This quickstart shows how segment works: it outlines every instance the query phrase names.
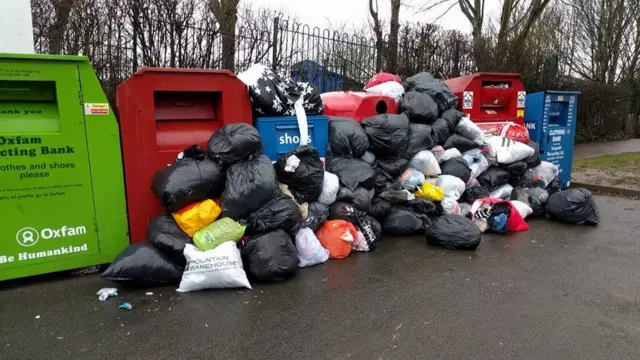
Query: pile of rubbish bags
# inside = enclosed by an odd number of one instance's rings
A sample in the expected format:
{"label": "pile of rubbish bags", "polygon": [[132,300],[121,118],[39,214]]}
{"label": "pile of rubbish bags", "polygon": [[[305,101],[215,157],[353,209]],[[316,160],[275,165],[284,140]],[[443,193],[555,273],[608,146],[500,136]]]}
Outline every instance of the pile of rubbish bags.
{"label": "pile of rubbish bags", "polygon": [[[483,232],[506,233],[528,230],[527,218],[547,216],[563,223],[597,225],[599,221],[598,209],[590,192],[584,189],[560,190],[557,166],[540,160],[536,143],[525,144],[508,137],[486,136],[478,126],[456,109],[457,99],[443,82],[426,73],[419,73],[405,80],[397,93],[401,113],[376,115],[359,122],[345,117],[330,117],[326,162],[322,161],[316,148],[304,145],[292,150],[274,163],[263,153],[262,140],[256,128],[244,123],[226,124],[212,135],[205,149],[195,145],[177,154],[176,161],[162,169],[154,176],[151,187],[166,210],[149,223],[146,243],[132,245],[122,252],[102,275],[104,279],[138,285],[176,284],[181,292],[215,288],[251,288],[251,282],[269,283],[283,281],[295,275],[298,269],[348,257],[353,253],[373,251],[386,235],[400,236],[423,235],[427,244],[451,249],[472,250],[480,246]],[[322,111],[314,89],[284,81],[263,66],[239,77],[250,78],[249,91],[256,113],[289,114],[295,103],[309,111]],[[370,88],[396,89],[400,83],[397,77],[388,74],[371,80]],[[272,108],[274,104],[282,105],[283,109]],[[263,93],[275,98],[265,99]]]}

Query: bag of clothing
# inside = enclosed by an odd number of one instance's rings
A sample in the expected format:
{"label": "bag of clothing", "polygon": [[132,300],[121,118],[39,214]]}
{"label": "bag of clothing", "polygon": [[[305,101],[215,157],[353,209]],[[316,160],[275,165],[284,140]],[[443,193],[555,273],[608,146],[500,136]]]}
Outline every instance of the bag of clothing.
{"label": "bag of clothing", "polygon": [[[461,120],[463,115],[461,112],[454,108],[450,108],[444,111],[443,111],[440,117],[446,121],[449,127],[449,132],[453,132],[459,124]],[[460,149],[460,151],[465,151],[461,149]]]}
{"label": "bag of clothing", "polygon": [[[295,202],[295,200],[294,196],[289,189],[287,185],[279,183],[279,188],[282,193],[283,194]],[[306,218],[308,214],[308,203],[304,202],[305,203],[300,204],[296,202],[296,204],[303,219],[307,219]],[[276,197],[273,198],[277,198],[277,195]]]}
{"label": "bag of clothing", "polygon": [[243,264],[240,252],[235,243],[231,242],[227,242],[222,244],[214,249],[206,251],[201,251],[191,244],[187,245],[184,251],[184,255],[187,260],[187,265],[184,270],[178,292],[188,292],[209,289],[234,288],[245,288],[252,289],[243,268]]}
{"label": "bag of clothing", "polygon": [[206,158],[203,151],[197,158],[185,157],[163,168],[154,175],[152,181],[152,189],[162,205],[166,207],[170,212],[175,212],[192,203],[202,201],[211,198],[219,197],[225,187],[225,175],[223,167],[219,164]]}
{"label": "bag of clothing", "polygon": [[432,135],[432,130],[431,126],[423,124],[411,123],[410,128],[408,146],[404,157],[411,158],[421,151],[425,151],[432,148],[435,144]]}
{"label": "bag of clothing", "polygon": [[459,199],[466,189],[465,182],[459,178],[455,176],[443,174],[439,176],[437,181],[436,186],[442,189],[445,196],[456,200]]}
{"label": "bag of clothing", "polygon": [[468,182],[471,176],[471,170],[463,157],[457,157],[452,159],[445,161],[441,166],[442,175],[451,175],[461,179],[464,183]]}
{"label": "bag of clothing", "polygon": [[398,178],[409,166],[409,159],[402,156],[398,156],[396,157],[386,158],[382,157],[378,157],[376,164],[377,168],[381,169],[386,173],[393,178]]}
{"label": "bag of clothing", "polygon": [[478,184],[467,188],[462,195],[462,199],[465,203],[472,204],[478,199],[491,196],[489,190],[485,188]]}
{"label": "bag of clothing", "polygon": [[394,207],[388,216],[384,220],[382,225],[384,233],[390,235],[406,236],[413,235],[424,230],[425,226],[423,219],[409,209],[402,207]]}
{"label": "bag of clothing", "polygon": [[428,94],[438,103],[439,113],[451,108],[457,108],[458,103],[458,99],[451,91],[448,87],[442,80],[436,79],[428,72],[422,72],[408,78],[403,82],[403,86],[406,92],[415,91]]}
{"label": "bag of clothing", "polygon": [[419,187],[423,185],[425,181],[425,175],[421,172],[415,169],[409,168],[404,171],[400,178],[401,183],[405,190],[414,191]]}
{"label": "bag of clothing", "polygon": [[168,255],[164,253],[149,243],[141,243],[137,244],[132,244],[121,252],[101,275],[101,279],[141,286],[146,286],[174,284],[179,282],[184,268],[178,264]]}
{"label": "bag of clothing", "polygon": [[374,197],[372,200],[370,209],[369,214],[375,218],[380,219],[386,217],[390,212],[393,206],[391,203],[379,197]]}
{"label": "bag of clothing", "polygon": [[329,207],[319,202],[311,202],[308,207],[308,215],[305,221],[305,226],[315,232],[319,228],[321,224],[327,220],[329,216]]}
{"label": "bag of clothing", "polygon": [[434,201],[441,201],[444,197],[444,190],[441,188],[426,181],[423,185],[414,192],[414,197]]}
{"label": "bag of clothing", "polygon": [[375,184],[375,171],[370,164],[360,159],[349,158],[345,157],[336,157],[329,157],[326,162],[327,170],[337,175],[340,181],[340,185],[345,187],[350,190],[354,191],[357,187],[362,187],[368,190],[373,188]]}
{"label": "bag of clothing", "polygon": [[303,218],[298,205],[293,199],[281,193],[279,193],[268,203],[260,209],[253,213],[249,214],[247,218],[242,220],[242,223],[246,225],[246,234],[250,235],[259,234],[281,229],[291,234],[296,234],[304,222]]}
{"label": "bag of clothing", "polygon": [[336,197],[340,186],[339,179],[335,174],[325,171],[323,180],[322,189],[317,201],[328,206],[332,204],[336,201]]}
{"label": "bag of clothing", "polygon": [[381,114],[364,119],[361,124],[369,140],[369,150],[376,155],[380,155],[389,157],[404,153],[408,146],[409,132],[409,120],[406,115],[402,114],[398,115],[394,114]]}
{"label": "bag of clothing", "polygon": [[345,258],[350,254],[353,242],[357,236],[357,231],[353,225],[349,222],[344,220],[328,220],[317,230],[316,234],[322,246],[329,251],[330,258]]}
{"label": "bag of clothing", "polygon": [[[356,245],[357,251],[370,251],[375,249],[378,243],[382,237],[382,229],[380,223],[372,217],[366,214],[362,213],[356,213],[357,224],[356,228],[363,236],[365,241],[365,245],[360,242]],[[352,250],[354,247],[352,243]]]}
{"label": "bag of clothing", "polygon": [[474,218],[483,218],[487,220],[490,228],[494,231],[503,233],[512,232],[525,231],[529,229],[528,225],[514,206],[510,201],[493,198],[483,198],[475,201],[471,208],[471,212]]}
{"label": "bag of clothing", "polygon": [[278,181],[287,185],[293,194],[296,201],[300,203],[316,201],[322,192],[323,188],[324,174],[324,167],[317,150],[309,146],[301,146],[289,152],[278,160],[274,166]]}
{"label": "bag of clothing", "polygon": [[423,150],[418,153],[414,156],[410,162],[409,166],[422,172],[425,176],[430,177],[436,177],[441,174],[441,169],[439,164],[436,158],[432,152],[428,150]]}
{"label": "bag of clothing", "polygon": [[411,209],[415,213],[421,216],[424,215],[429,218],[438,217],[441,213],[441,209],[432,201],[426,199],[420,198],[415,198],[417,199],[410,200],[401,206]]}
{"label": "bag of clothing", "polygon": [[445,142],[443,146],[446,149],[456,148],[461,152],[465,152],[477,148],[481,145],[474,141],[456,133],[453,133]]}
{"label": "bag of clothing", "polygon": [[469,250],[475,250],[481,242],[481,231],[471,220],[465,217],[457,215],[444,215],[435,219],[426,230],[426,240],[431,245],[452,249]]}
{"label": "bag of clothing", "polygon": [[222,210],[213,200],[208,199],[201,202],[194,203],[172,214],[175,222],[190,238],[199,230],[214,222],[221,214]]}
{"label": "bag of clothing", "polygon": [[478,126],[478,125],[471,121],[468,115],[464,115],[455,129],[455,132],[471,140],[478,142],[484,142],[485,138],[484,132]]}
{"label": "bag of clothing", "polygon": [[289,234],[282,230],[277,230],[254,237],[253,237],[244,244],[241,249],[241,254],[245,269],[250,278],[254,279],[259,282],[270,283],[283,281],[293,276],[297,270],[299,261],[296,249]]}
{"label": "bag of clothing", "polygon": [[226,167],[245,160],[263,153],[263,145],[262,140],[258,131],[255,127],[245,123],[231,123],[225,125],[213,133],[207,144],[207,156],[212,160],[222,164]]}
{"label": "bag of clothing", "polygon": [[576,225],[598,225],[600,219],[599,210],[589,190],[582,188],[572,188],[567,190],[561,191],[554,194],[550,195],[546,205],[546,211],[552,218],[560,222]]}
{"label": "bag of clothing", "polygon": [[402,204],[406,202],[415,198],[415,196],[409,191],[405,189],[401,190],[387,190],[379,194],[378,197],[387,201],[394,205],[398,204]]}
{"label": "bag of clothing", "polygon": [[223,210],[223,216],[238,220],[245,218],[265,205],[273,199],[278,193],[279,188],[275,171],[270,159],[266,155],[261,155],[253,159],[242,161],[231,166],[228,170],[226,180],[226,187],[221,198]]}
{"label": "bag of clothing", "polygon": [[329,126],[329,138],[328,155],[338,156],[342,157],[361,158],[369,148],[369,141],[367,135],[359,123],[350,118],[342,117],[330,117]]}
{"label": "bag of clothing", "polygon": [[498,188],[503,185],[508,183],[511,177],[510,173],[506,170],[499,167],[491,166],[485,171],[480,174],[476,178],[480,185],[490,191],[492,191]]}
{"label": "bag of clothing", "polygon": [[430,150],[439,164],[440,164],[445,161],[444,157],[445,157],[446,152],[444,148],[442,146],[438,145],[439,146],[435,146]]}
{"label": "bag of clothing", "polygon": [[532,210],[531,216],[539,217],[545,215],[546,211],[545,206],[548,200],[549,196],[548,192],[546,190],[539,188],[529,188],[517,187],[512,191],[510,199],[513,201],[516,200],[524,203],[528,205]]}
{"label": "bag of clothing", "polygon": [[368,190],[360,187],[353,191],[346,188],[340,188],[336,200],[342,202],[347,202],[353,204],[354,207],[362,211],[366,212],[370,211],[371,201],[375,193],[374,189]]}
{"label": "bag of clothing", "polygon": [[450,133],[449,125],[443,118],[439,118],[431,124],[432,132],[432,138],[435,144],[439,145],[443,145],[449,137]]}
{"label": "bag of clothing", "polygon": [[388,83],[392,83],[401,84],[402,82],[401,78],[394,74],[382,72],[381,73],[375,74],[367,83],[364,88],[365,92],[372,88],[379,85]]}
{"label": "bag of clothing", "polygon": [[450,197],[445,196],[445,197],[440,203],[440,204],[442,208],[442,213],[446,215],[462,215],[462,210],[459,203],[458,203],[457,199]]}
{"label": "bag of clothing", "polygon": [[461,152],[457,149],[453,148],[451,149],[447,149],[443,154],[439,161],[440,163],[441,164],[449,160],[460,157],[462,156]]}
{"label": "bag of clothing", "polygon": [[524,161],[520,161],[510,164],[504,164],[500,166],[505,169],[511,173],[513,177],[517,178],[524,174],[527,171],[528,167],[527,163]]}
{"label": "bag of clothing", "polygon": [[329,258],[329,252],[327,249],[323,248],[318,239],[312,230],[308,228],[301,228],[295,236],[295,245],[299,261],[298,267],[308,267],[326,262]]}
{"label": "bag of clothing", "polygon": [[534,155],[534,149],[525,144],[499,136],[490,136],[485,139],[485,141],[492,149],[496,156],[497,162],[501,164],[509,164],[523,160],[533,155]]}
{"label": "bag of clothing", "polygon": [[523,202],[516,200],[512,200],[511,202],[523,219],[525,219],[530,215],[533,213],[533,209],[527,204]]}
{"label": "bag of clothing", "polygon": [[147,229],[147,241],[165,254],[172,258],[179,266],[184,266],[186,262],[183,252],[186,244],[192,243],[191,237],[178,227],[178,225],[171,215],[166,213],[161,213],[152,219]]}
{"label": "bag of clothing", "polygon": [[194,234],[193,239],[194,244],[201,250],[205,251],[213,249],[225,242],[237,242],[241,239],[245,232],[246,226],[236,222],[230,218],[222,218],[199,231]]}
{"label": "bag of clothing", "polygon": [[412,91],[404,94],[399,103],[399,112],[406,114],[411,122],[429,124],[433,123],[439,114],[438,104],[428,94]]}

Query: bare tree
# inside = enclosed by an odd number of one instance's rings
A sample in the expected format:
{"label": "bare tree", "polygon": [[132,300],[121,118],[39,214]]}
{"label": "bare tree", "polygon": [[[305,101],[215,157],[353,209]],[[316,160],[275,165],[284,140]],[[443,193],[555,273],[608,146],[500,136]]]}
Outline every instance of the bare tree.
{"label": "bare tree", "polygon": [[389,32],[388,47],[387,56],[388,54],[387,62],[386,71],[392,73],[396,73],[398,65],[398,38],[400,26],[399,19],[400,10],[401,4],[401,0],[390,0],[391,6],[390,31]]}
{"label": "bare tree", "polygon": [[375,37],[376,57],[376,72],[380,71],[382,67],[382,63],[384,51],[383,32],[381,22],[379,15],[378,6],[378,0],[369,0],[369,10],[372,20],[372,26]]}
{"label": "bare tree", "polygon": [[211,11],[220,25],[220,31],[222,35],[222,43],[223,49],[222,66],[227,69],[234,71],[235,69],[235,33],[237,21],[237,11],[240,0],[209,0],[209,6]]}
{"label": "bare tree", "polygon": [[485,0],[458,0],[458,2],[460,9],[470,23],[472,28],[472,35],[474,51],[474,56],[478,65],[484,62],[480,60],[482,58],[484,50],[484,40],[482,34],[485,10]]}
{"label": "bare tree", "polygon": [[48,38],[50,47],[49,52],[52,54],[60,54],[62,50],[62,45],[64,38],[64,31],[72,8],[74,4],[75,0],[50,0],[53,6],[54,16],[54,21],[49,30]]}

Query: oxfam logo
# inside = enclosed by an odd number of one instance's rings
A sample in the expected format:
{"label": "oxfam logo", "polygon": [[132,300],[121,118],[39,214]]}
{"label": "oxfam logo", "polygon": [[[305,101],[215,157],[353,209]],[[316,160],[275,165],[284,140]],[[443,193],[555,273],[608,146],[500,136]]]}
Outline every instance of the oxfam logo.
{"label": "oxfam logo", "polygon": [[27,227],[19,230],[16,235],[16,239],[19,244],[25,247],[29,247],[35,245],[38,241],[40,237],[39,232],[35,229],[31,227]]}

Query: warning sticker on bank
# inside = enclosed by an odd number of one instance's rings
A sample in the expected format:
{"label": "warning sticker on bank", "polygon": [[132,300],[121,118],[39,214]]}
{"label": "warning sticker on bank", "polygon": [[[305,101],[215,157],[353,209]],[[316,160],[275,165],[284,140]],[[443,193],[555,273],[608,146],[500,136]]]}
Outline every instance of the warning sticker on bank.
{"label": "warning sticker on bank", "polygon": [[110,110],[109,109],[109,105],[106,103],[85,103],[84,107],[85,109],[85,115],[109,115]]}
{"label": "warning sticker on bank", "polygon": [[517,110],[517,117],[519,118],[524,117],[524,110]]}

